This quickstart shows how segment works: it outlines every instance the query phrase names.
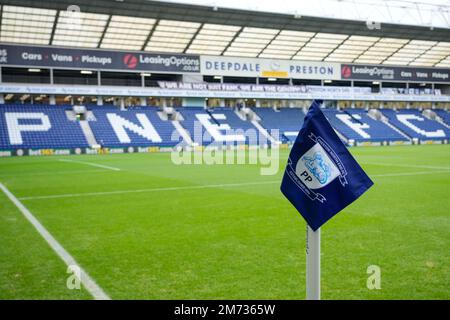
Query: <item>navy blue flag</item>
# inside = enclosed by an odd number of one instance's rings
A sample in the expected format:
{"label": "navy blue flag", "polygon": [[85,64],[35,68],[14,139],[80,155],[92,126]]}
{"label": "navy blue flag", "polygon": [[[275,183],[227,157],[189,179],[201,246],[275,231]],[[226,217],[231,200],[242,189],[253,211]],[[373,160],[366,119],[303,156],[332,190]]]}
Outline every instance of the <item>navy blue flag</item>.
{"label": "navy blue flag", "polygon": [[281,191],[300,213],[314,231],[355,200],[371,187],[373,183],[355,160],[332,128],[320,109],[323,100],[314,100],[306,116],[302,127],[291,150],[281,186]]}

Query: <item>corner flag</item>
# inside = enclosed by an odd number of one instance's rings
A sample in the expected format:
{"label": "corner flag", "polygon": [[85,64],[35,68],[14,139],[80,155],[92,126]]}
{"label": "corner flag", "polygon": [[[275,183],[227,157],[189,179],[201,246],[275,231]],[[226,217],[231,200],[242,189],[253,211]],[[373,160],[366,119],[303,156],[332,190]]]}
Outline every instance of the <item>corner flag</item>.
{"label": "corner flag", "polygon": [[323,100],[314,100],[306,116],[302,127],[291,150],[281,186],[281,191],[305,219],[310,227],[315,231],[335,215],[358,198],[374,184],[355,160],[332,128],[320,109]]}

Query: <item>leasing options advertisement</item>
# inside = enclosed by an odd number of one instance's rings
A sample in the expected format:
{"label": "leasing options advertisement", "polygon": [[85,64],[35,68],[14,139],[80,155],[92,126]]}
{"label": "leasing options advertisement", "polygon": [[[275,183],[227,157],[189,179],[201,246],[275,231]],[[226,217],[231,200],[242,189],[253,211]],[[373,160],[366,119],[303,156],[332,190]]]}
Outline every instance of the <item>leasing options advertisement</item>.
{"label": "leasing options advertisement", "polygon": [[343,64],[341,67],[341,75],[343,80],[363,80],[406,81],[435,82],[441,82],[450,83],[450,69],[436,68],[406,67],[389,66],[379,65],[369,65],[347,64]]}
{"label": "leasing options advertisement", "polygon": [[336,63],[318,62],[306,61],[265,59],[251,58],[243,58],[219,56],[201,56],[201,73],[204,75],[210,75],[254,77],[272,77],[283,78],[337,80],[340,79],[340,64]]}
{"label": "leasing options advertisement", "polygon": [[191,73],[198,73],[200,70],[200,61],[199,56],[195,55],[163,54],[139,52],[127,52],[85,49],[77,49],[50,47],[9,45],[0,44],[0,65],[9,65],[35,67],[71,68],[134,71],[168,72]]}

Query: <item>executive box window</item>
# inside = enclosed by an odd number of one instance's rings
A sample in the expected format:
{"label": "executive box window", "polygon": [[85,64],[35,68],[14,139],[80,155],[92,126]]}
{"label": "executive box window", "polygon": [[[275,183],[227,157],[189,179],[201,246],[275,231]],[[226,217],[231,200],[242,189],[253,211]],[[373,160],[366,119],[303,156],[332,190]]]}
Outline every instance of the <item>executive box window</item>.
{"label": "executive box window", "polygon": [[142,86],[142,83],[141,74],[139,73],[113,72],[102,71],[101,74],[101,84],[103,85],[118,86]]}
{"label": "executive box window", "polygon": [[321,83],[321,80],[316,80],[298,79],[293,79],[292,81],[293,85],[319,85],[320,87]]}
{"label": "executive box window", "polygon": [[246,84],[256,84],[256,78],[252,77],[232,77],[226,76],[223,78],[223,82],[225,83],[229,83]]}
{"label": "executive box window", "polygon": [[98,76],[96,71],[90,70],[54,70],[53,73],[54,84],[60,84],[83,85],[98,85]]}
{"label": "executive box window", "polygon": [[209,83],[220,83],[222,79],[222,77],[220,76],[203,76],[203,81]]}
{"label": "executive box window", "polygon": [[402,82],[383,82],[382,85],[383,88],[406,88],[406,83]]}
{"label": "executive box window", "polygon": [[330,80],[329,80],[324,80],[324,86],[332,86],[345,87],[349,87],[351,86],[351,82],[349,81]]}
{"label": "executive box window", "polygon": [[432,84],[430,83],[410,83],[408,84],[409,88],[425,89],[428,88],[426,89],[430,89],[432,88]]}
{"label": "executive box window", "polygon": [[50,83],[50,69],[32,68],[22,68],[2,67],[2,82],[19,83],[39,83],[46,84]]}
{"label": "executive box window", "polygon": [[268,84],[269,85],[289,85],[289,79],[285,78],[259,78],[259,84],[264,85]]}

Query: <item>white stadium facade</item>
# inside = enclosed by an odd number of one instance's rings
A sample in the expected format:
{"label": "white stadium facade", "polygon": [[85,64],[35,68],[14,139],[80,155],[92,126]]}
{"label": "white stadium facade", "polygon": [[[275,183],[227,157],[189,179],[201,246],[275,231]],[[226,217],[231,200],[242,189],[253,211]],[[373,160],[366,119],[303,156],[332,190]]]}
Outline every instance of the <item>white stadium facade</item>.
{"label": "white stadium facade", "polygon": [[437,25],[355,20],[228,8],[217,5],[199,5],[160,1],[122,0],[72,1],[29,1],[3,0],[0,7],[0,131],[0,151],[2,156],[33,154],[159,151],[170,149],[180,141],[171,141],[171,131],[177,130],[188,148],[203,143],[193,139],[194,122],[200,120],[206,131],[216,133],[217,140],[226,135],[226,129],[241,129],[256,128],[267,135],[269,130],[280,129],[280,136],[270,140],[289,146],[301,126],[306,109],[313,99],[324,99],[325,114],[343,141],[350,145],[375,145],[433,143],[447,143],[450,138],[450,29],[444,22]]}

